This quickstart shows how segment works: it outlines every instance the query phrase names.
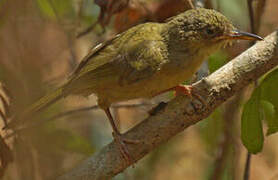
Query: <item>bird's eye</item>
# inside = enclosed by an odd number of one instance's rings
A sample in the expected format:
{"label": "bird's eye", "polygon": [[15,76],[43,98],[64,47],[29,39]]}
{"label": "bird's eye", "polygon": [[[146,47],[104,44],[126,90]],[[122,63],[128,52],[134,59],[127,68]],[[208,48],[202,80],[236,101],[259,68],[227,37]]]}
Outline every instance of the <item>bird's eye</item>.
{"label": "bird's eye", "polygon": [[212,36],[216,33],[215,32],[214,30],[210,28],[206,28],[205,31],[206,34],[210,36]]}

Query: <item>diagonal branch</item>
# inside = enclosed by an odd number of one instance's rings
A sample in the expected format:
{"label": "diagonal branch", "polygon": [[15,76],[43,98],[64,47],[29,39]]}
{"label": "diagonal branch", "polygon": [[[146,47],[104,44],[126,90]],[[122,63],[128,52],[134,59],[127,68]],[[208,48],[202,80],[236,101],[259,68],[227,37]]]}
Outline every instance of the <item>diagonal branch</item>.
{"label": "diagonal branch", "polygon": [[[258,43],[203,80],[199,81],[193,85],[202,95],[207,104],[202,110],[195,110],[190,102],[189,98],[182,96],[177,97],[162,107],[149,117],[124,134],[124,138],[140,140],[140,144],[128,144],[128,148],[130,153],[135,160],[139,160],[159,145],[164,143],[177,134],[192,125],[207,117],[211,113],[220,105],[251,82],[257,79],[265,73],[270,70],[278,64],[278,31],[270,35],[262,41]],[[114,141],[106,146],[99,152],[86,160],[71,171],[56,179],[59,180],[100,180],[109,179],[121,172],[131,165],[126,163],[121,157],[120,153]]]}

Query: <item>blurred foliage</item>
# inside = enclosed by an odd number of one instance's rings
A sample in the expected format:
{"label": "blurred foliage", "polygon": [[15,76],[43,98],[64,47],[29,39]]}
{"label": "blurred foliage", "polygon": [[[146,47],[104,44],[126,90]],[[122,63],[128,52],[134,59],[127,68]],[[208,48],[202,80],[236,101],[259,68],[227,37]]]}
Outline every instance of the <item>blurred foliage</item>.
{"label": "blurred foliage", "polygon": [[247,8],[247,1],[238,0],[230,1],[220,0],[216,0],[214,1],[220,3],[216,6],[222,10],[220,11],[225,12],[225,15],[231,19],[236,25],[240,27],[240,29],[246,29],[248,26],[248,11],[246,10]]}
{"label": "blurred foliage", "polygon": [[218,69],[225,64],[227,60],[227,56],[226,52],[222,51],[219,51],[215,53],[210,56],[208,60],[209,64],[209,71],[212,73]]}
{"label": "blurred foliage", "polygon": [[66,18],[73,17],[74,13],[75,14],[72,0],[37,0],[38,6],[41,12],[46,16],[52,18],[57,18],[56,15],[60,17],[61,18]]}
{"label": "blurred foliage", "polygon": [[220,108],[217,108],[208,118],[201,122],[200,123],[199,125],[201,137],[202,137],[207,146],[207,152],[213,154],[215,153],[215,149],[219,143],[223,132],[223,122],[222,113]]}
{"label": "blurred foliage", "polygon": [[84,26],[88,26],[92,24],[97,21],[99,13],[100,13],[100,8],[92,1],[94,0],[85,0],[81,1],[82,4],[80,5],[79,14],[78,20],[82,22],[80,22],[81,25],[84,24]]}
{"label": "blurred foliage", "polygon": [[94,149],[92,145],[83,137],[67,129],[60,128],[59,129],[55,123],[47,123],[46,125],[36,129],[36,131],[39,131],[40,136],[34,137],[33,138],[35,143],[41,147],[45,146],[49,152],[65,151],[68,152],[80,153],[85,155],[89,155],[93,153]]}

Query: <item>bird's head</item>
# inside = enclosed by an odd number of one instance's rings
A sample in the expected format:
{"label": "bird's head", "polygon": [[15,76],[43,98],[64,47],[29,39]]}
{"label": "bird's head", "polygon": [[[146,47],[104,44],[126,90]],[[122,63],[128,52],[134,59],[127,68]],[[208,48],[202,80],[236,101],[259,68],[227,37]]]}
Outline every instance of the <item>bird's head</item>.
{"label": "bird's head", "polygon": [[262,38],[256,35],[249,33],[241,31],[234,27],[230,21],[226,17],[220,13],[214,10],[199,8],[195,9],[189,10],[174,17],[170,19],[167,23],[170,26],[169,31],[171,39],[177,39],[175,43],[184,44],[186,47],[198,49],[201,48],[212,50],[216,50],[221,47],[225,45],[233,40],[239,39],[248,40],[262,40]]}

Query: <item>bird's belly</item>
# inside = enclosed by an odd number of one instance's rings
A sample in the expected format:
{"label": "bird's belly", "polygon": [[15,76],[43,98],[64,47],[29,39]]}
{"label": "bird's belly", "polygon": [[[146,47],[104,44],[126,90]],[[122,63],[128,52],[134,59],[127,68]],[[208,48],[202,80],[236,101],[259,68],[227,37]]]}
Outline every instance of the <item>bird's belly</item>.
{"label": "bird's belly", "polygon": [[198,70],[204,59],[204,55],[195,59],[190,59],[190,61],[184,61],[180,64],[168,64],[164,66],[157,72],[151,76],[145,79],[140,80],[137,82],[131,84],[127,84],[123,86],[118,84],[108,89],[103,89],[101,93],[97,93],[100,98],[104,100],[107,104],[111,104],[117,102],[133,99],[140,98],[150,98],[155,96],[163,92],[168,89],[172,88],[182,83],[190,78]]}
{"label": "bird's belly", "polygon": [[188,70],[182,69],[184,70],[177,70],[176,68],[175,72],[165,71],[161,71],[155,74],[151,77],[147,79],[141,80],[138,82],[131,84],[123,86],[115,86],[110,88],[112,89],[107,89],[101,92],[107,95],[104,96],[108,99],[105,100],[110,102],[108,103],[113,103],[132,99],[141,98],[150,98],[155,96],[166,90],[176,86],[180,84],[191,77],[195,72],[195,69]]}

